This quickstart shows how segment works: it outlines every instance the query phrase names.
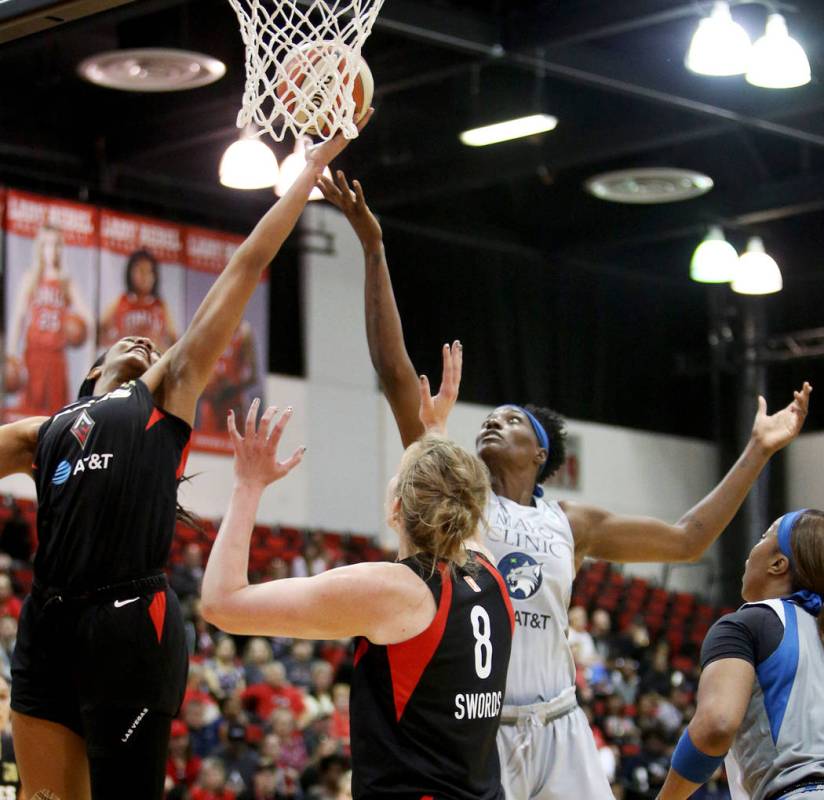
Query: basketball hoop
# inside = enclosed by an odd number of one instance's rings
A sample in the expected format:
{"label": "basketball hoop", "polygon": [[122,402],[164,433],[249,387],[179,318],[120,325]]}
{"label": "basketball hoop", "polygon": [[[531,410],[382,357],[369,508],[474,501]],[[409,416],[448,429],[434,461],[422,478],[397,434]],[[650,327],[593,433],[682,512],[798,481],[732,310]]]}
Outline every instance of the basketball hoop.
{"label": "basketball hoop", "polygon": [[328,140],[340,130],[347,139],[355,138],[360,109],[357,100],[362,99],[367,69],[361,57],[361,49],[385,0],[229,0],[238,17],[242,39],[246,49],[246,80],[242,106],[237,118],[237,127],[244,128],[251,123],[258,127],[257,136],[267,133],[280,142],[288,129],[296,138],[308,134]]}

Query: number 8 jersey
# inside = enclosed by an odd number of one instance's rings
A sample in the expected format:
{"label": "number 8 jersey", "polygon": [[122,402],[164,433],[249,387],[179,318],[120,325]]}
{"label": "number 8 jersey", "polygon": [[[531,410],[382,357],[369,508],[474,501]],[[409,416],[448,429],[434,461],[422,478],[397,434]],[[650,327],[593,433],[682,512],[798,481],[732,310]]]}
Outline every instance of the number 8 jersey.
{"label": "number 8 jersey", "polygon": [[427,629],[403,643],[379,646],[362,637],[357,641],[351,703],[351,741],[353,761],[353,797],[357,800],[392,797],[398,800],[502,800],[500,769],[495,741],[506,682],[514,622],[513,610],[502,577],[481,555],[472,554],[468,566],[450,569],[442,561],[434,571],[413,557],[401,561],[425,581],[435,600],[437,613]]}

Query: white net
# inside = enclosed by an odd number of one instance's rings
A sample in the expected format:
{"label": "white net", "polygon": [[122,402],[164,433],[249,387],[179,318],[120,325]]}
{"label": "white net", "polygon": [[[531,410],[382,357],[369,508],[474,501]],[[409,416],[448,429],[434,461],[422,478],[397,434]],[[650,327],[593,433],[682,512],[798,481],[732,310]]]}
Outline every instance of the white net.
{"label": "white net", "polygon": [[239,129],[253,124],[259,128],[257,134],[268,133],[279,142],[289,130],[296,137],[308,134],[327,140],[340,130],[346,138],[356,138],[357,107],[363,85],[369,82],[368,95],[371,99],[371,75],[364,76],[361,49],[385,0],[229,0],[239,19],[241,34],[246,50],[246,81],[242,105],[237,122]]}

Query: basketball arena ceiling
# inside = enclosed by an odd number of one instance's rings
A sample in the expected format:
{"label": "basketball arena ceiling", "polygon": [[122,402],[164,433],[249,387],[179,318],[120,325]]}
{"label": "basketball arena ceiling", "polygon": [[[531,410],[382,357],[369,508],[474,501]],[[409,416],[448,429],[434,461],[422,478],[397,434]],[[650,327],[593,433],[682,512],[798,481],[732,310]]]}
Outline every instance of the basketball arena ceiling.
{"label": "basketball arena ceiling", "polygon": [[[388,0],[364,51],[375,77],[377,114],[367,133],[347,151],[340,164],[362,180],[374,208],[387,218],[474,239],[519,244],[556,258],[656,276],[664,280],[687,281],[689,255],[709,223],[721,222],[738,246],[750,235],[762,235],[784,270],[786,282],[818,280],[824,234],[824,90],[821,85],[824,5],[820,0],[775,1],[811,58],[814,81],[804,88],[782,91],[758,89],[737,78],[704,78],[686,72],[684,53],[706,2],[667,0]],[[8,184],[246,229],[272,196],[268,191],[241,193],[222,188],[216,180],[220,155],[237,134],[234,124],[243,86],[243,51],[234,16],[226,0],[4,0],[0,10],[0,180]],[[77,63],[95,52],[148,45],[201,51],[227,63],[227,76],[209,87],[171,94],[132,94],[97,88],[77,78]],[[583,180],[606,169],[667,166],[697,170],[714,178],[715,189],[697,200],[658,206],[628,206],[602,202],[583,191]],[[558,129],[542,137],[475,149],[460,145],[457,134],[465,128],[537,110],[558,116]],[[735,13],[753,35],[760,35],[767,12],[764,4],[744,3]],[[274,146],[280,159],[288,153],[288,145]]]}

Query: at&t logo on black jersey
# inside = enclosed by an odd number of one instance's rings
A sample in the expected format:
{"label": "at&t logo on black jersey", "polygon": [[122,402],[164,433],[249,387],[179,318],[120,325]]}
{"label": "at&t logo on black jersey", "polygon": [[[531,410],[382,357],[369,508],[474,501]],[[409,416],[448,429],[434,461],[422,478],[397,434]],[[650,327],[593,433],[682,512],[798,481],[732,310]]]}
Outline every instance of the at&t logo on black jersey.
{"label": "at&t logo on black jersey", "polygon": [[107,470],[110,462],[113,457],[113,453],[106,453],[102,454],[94,454],[78,459],[74,465],[63,459],[58,465],[51,480],[52,484],[60,486],[66,483],[72,476],[89,471]]}
{"label": "at&t logo on black jersey", "polygon": [[532,597],[538,590],[542,583],[541,564],[528,554],[514,552],[506,555],[500,561],[497,568],[505,580],[508,592],[513,599],[522,600]]}

